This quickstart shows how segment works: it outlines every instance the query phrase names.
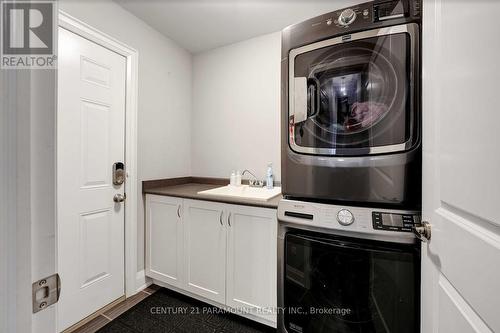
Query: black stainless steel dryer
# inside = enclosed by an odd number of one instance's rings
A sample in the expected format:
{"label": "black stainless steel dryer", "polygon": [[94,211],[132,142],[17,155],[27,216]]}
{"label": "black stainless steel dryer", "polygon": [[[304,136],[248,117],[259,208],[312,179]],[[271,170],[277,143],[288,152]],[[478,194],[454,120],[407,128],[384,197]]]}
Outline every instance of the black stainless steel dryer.
{"label": "black stainless steel dryer", "polygon": [[420,88],[420,1],[401,0],[370,2],[324,15],[287,28],[282,33],[282,188],[285,198],[357,205],[418,209],[421,203],[421,135]]}
{"label": "black stainless steel dryer", "polygon": [[278,305],[277,329],[279,333],[420,333],[420,245],[412,232],[413,226],[420,224],[420,211],[341,206],[283,199],[278,206]]}

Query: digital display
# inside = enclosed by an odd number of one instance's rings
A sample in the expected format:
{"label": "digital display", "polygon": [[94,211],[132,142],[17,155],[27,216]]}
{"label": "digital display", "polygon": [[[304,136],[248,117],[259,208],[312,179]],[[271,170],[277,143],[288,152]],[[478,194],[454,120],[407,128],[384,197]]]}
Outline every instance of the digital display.
{"label": "digital display", "polygon": [[403,3],[400,1],[392,1],[392,2],[381,4],[379,6],[379,17],[385,16],[384,17],[401,14],[404,14],[404,10]]}
{"label": "digital display", "polygon": [[403,217],[402,215],[392,214],[384,214],[383,212],[382,217],[382,224],[383,226],[394,227],[403,227]]}
{"label": "digital display", "polygon": [[375,15],[375,21],[379,21],[401,17],[404,17],[405,11],[404,5],[402,1],[390,1],[385,3],[381,3],[374,6]]}
{"label": "digital display", "polygon": [[412,232],[412,229],[415,223],[420,220],[418,215],[412,213],[402,214],[392,213],[372,212],[372,221],[374,229],[390,231],[407,232]]}

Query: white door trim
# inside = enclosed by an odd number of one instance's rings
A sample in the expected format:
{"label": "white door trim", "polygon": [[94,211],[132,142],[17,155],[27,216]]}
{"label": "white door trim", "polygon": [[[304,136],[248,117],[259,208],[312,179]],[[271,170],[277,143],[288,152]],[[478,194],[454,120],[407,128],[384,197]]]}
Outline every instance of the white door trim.
{"label": "white door trim", "polygon": [[[137,206],[138,202],[137,169],[137,115],[138,75],[138,52],[129,46],[60,10],[59,13],[59,26],[126,57],[126,91],[125,114],[125,164],[128,177],[125,183],[125,192],[127,196],[125,203],[125,294],[128,297],[136,293],[140,286],[136,286],[137,262]],[[62,288],[64,291],[64,282]]]}

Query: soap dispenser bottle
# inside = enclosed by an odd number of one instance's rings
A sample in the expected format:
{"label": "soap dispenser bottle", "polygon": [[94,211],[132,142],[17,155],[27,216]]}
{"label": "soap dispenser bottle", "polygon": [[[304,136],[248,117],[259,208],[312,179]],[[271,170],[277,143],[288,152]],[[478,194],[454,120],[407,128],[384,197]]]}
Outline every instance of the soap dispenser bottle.
{"label": "soap dispenser bottle", "polygon": [[269,163],[268,166],[266,176],[266,188],[269,189],[273,189],[274,185],[273,172],[272,167],[272,163]]}

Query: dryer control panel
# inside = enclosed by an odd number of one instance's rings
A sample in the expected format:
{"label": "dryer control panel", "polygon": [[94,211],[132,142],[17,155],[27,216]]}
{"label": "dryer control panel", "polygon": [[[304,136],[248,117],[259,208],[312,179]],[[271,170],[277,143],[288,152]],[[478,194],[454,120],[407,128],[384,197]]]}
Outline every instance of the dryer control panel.
{"label": "dryer control panel", "polygon": [[402,214],[386,212],[381,212],[373,211],[372,214],[372,221],[374,229],[391,231],[408,232],[412,232],[414,224],[420,224],[420,216],[413,214]]}
{"label": "dryer control panel", "polygon": [[413,224],[419,224],[421,211],[388,209],[334,205],[322,203],[285,199],[281,199],[278,205],[278,222],[284,224],[291,225],[295,228],[304,228],[308,230],[316,230],[355,237],[362,237],[384,241],[404,243],[412,243],[415,239],[413,232]]}

